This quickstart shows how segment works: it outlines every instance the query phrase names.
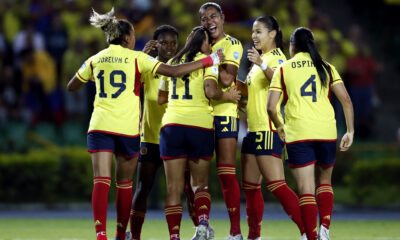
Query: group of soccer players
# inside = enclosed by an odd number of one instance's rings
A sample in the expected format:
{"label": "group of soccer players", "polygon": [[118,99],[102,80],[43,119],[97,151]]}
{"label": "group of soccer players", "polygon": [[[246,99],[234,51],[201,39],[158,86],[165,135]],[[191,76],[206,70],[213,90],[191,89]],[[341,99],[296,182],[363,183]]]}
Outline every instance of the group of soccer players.
{"label": "group of soccer players", "polygon": [[[292,58],[287,61],[282,51],[282,34],[277,20],[271,16],[257,18],[254,22],[252,37],[254,47],[247,52],[247,57],[253,64],[244,83],[236,80],[243,49],[238,40],[223,32],[224,16],[219,4],[209,2],[200,7],[200,26],[194,28],[187,38],[185,46],[178,52],[178,31],[171,26],[163,25],[156,30],[152,41],[147,43],[143,52],[133,50],[135,43],[134,29],[129,22],[115,18],[113,10],[103,15],[93,12],[90,22],[105,32],[109,46],[87,60],[66,87],[72,91],[77,90],[90,80],[96,83],[96,96],[88,133],[88,150],[91,154],[94,173],[92,204],[97,240],[107,240],[106,231],[107,207],[113,155],[116,154],[117,216],[117,230],[116,239],[139,239],[147,208],[146,203],[158,169],[164,164],[167,186],[167,197],[165,201],[165,212],[171,240],[179,239],[182,211],[181,196],[184,191],[188,201],[188,208],[196,229],[194,239],[214,239],[214,230],[209,223],[211,199],[208,189],[208,179],[210,160],[216,151],[217,172],[230,220],[229,240],[243,240],[240,227],[240,190],[236,174],[236,152],[238,133],[238,102],[246,106],[248,131],[242,145],[242,189],[245,193],[249,232],[248,239],[261,239],[260,233],[264,204],[261,192],[261,180],[265,179],[267,187],[281,203],[285,211],[298,226],[302,240],[329,239],[329,227],[333,204],[331,177],[335,158],[337,135],[333,109],[329,101],[330,91],[334,92],[342,104],[346,119],[347,131],[340,144],[341,151],[347,150],[352,143],[354,130],[352,104],[341,79],[334,67],[322,60],[314,43],[313,34],[307,28],[298,28],[292,33],[290,51]],[[282,150],[285,143],[288,154],[288,161],[298,186],[300,198],[286,185],[282,160]],[[137,166],[137,188],[133,198],[132,178]],[[144,93],[143,115],[140,116],[140,87]],[[158,51],[155,59],[147,55],[152,50]],[[317,211],[320,217],[320,226],[317,232]],[[130,232],[125,232],[129,220],[131,224]],[[283,117],[280,106],[284,106]]]}

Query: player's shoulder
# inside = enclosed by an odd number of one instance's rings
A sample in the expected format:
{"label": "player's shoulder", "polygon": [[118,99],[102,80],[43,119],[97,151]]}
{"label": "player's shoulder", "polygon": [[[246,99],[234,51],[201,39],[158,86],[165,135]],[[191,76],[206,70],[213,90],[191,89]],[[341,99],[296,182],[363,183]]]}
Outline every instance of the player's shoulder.
{"label": "player's shoulder", "polygon": [[242,46],[241,42],[237,39],[229,35],[226,35],[222,41],[221,42],[221,47],[229,48],[230,47],[242,47]]}

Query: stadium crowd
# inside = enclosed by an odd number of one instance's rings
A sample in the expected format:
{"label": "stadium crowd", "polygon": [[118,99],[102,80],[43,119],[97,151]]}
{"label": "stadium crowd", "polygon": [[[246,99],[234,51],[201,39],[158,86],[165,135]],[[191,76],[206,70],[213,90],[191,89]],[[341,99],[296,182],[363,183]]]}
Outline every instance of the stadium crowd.
{"label": "stadium crowd", "polygon": [[[6,129],[8,123],[17,122],[29,127],[48,122],[55,127],[71,121],[78,123],[87,122],[91,111],[94,92],[94,86],[89,84],[85,91],[81,91],[71,94],[66,94],[65,89],[67,82],[85,60],[92,54],[106,47],[102,30],[91,27],[88,21],[91,7],[101,13],[111,8],[111,1],[81,1],[69,0],[52,2],[44,0],[34,0],[18,1],[4,0],[0,7],[0,99],[0,127]],[[369,131],[372,115],[372,101],[374,94],[374,75],[380,68],[369,52],[368,46],[363,40],[360,26],[355,25],[350,28],[349,34],[345,34],[334,27],[329,16],[314,8],[310,0],[266,1],[222,1],[221,5],[226,17],[226,32],[236,37],[242,42],[244,49],[248,49],[252,44],[250,40],[252,19],[261,15],[273,15],[279,20],[283,35],[285,53],[288,57],[289,35],[298,26],[307,26],[313,31],[322,56],[336,67],[340,74],[348,74],[348,86],[355,106],[356,120],[360,119],[365,137],[370,137]],[[135,49],[141,50],[149,39],[157,26],[167,23],[176,27],[182,36],[186,36],[194,25],[198,24],[198,7],[202,4],[201,0],[187,1],[171,0],[149,1],[115,1],[118,17],[125,18],[134,24],[137,37]],[[239,72],[239,78],[244,79],[249,69],[250,63],[246,58],[242,58],[242,62]],[[180,37],[180,46],[183,46],[184,37]],[[339,126],[342,121],[339,114]]]}

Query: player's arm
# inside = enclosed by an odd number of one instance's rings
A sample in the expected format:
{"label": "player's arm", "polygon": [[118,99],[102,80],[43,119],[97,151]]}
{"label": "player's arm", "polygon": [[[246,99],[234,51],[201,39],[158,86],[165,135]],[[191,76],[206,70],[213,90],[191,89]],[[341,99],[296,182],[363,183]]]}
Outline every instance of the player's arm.
{"label": "player's arm", "polygon": [[284,126],[282,122],[279,120],[277,110],[277,105],[279,101],[281,94],[281,92],[277,91],[269,91],[267,103],[267,111],[270,118],[278,131],[278,133],[280,137],[282,140],[283,142],[285,139],[285,135],[283,130]]}
{"label": "player's arm", "polygon": [[218,52],[208,55],[208,56],[201,59],[193,62],[176,65],[169,65],[162,63],[158,68],[156,72],[157,73],[165,76],[174,77],[178,77],[187,74],[204,67],[207,67],[219,64],[220,62],[224,61],[225,57],[222,51],[216,51]]}
{"label": "player's arm", "polygon": [[68,82],[67,86],[67,90],[70,91],[76,91],[80,89],[85,83],[86,82],[81,81],[76,75]]}
{"label": "player's arm", "polygon": [[160,105],[161,105],[168,102],[168,93],[169,95],[168,86],[168,81],[166,81],[163,79],[161,79],[160,82],[158,93],[157,103]]}
{"label": "player's arm", "polygon": [[273,76],[275,70],[270,67],[264,62],[263,61],[260,55],[257,50],[253,47],[250,49],[248,49],[248,56],[247,56],[249,61],[259,66],[262,70],[267,78],[267,79],[271,80]]}
{"label": "player's arm", "polygon": [[224,64],[219,67],[219,80],[222,86],[225,87],[230,87],[235,80],[238,73],[238,67],[232,64]]}
{"label": "player's arm", "polygon": [[340,144],[340,150],[343,151],[347,151],[350,146],[352,145],[354,132],[354,114],[352,102],[345,87],[343,83],[337,83],[331,87],[331,89],[339,100],[340,101],[343,108],[344,113],[346,122],[347,130],[346,134],[343,137]]}
{"label": "player's arm", "polygon": [[235,103],[236,103],[240,100],[241,94],[240,96],[240,91],[237,90],[235,86],[230,89],[226,92],[223,92],[219,87],[218,89],[217,82],[213,79],[206,79],[204,83],[204,85],[205,95],[209,98],[214,100],[218,100],[229,101]]}

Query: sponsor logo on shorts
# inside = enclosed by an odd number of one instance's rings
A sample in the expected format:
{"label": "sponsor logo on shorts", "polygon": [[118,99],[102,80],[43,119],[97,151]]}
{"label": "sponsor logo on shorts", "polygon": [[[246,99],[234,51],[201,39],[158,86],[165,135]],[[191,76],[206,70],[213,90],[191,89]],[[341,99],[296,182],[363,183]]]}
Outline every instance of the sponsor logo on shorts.
{"label": "sponsor logo on shorts", "polygon": [[224,127],[222,130],[222,132],[228,132],[229,130],[228,131],[227,127]]}

